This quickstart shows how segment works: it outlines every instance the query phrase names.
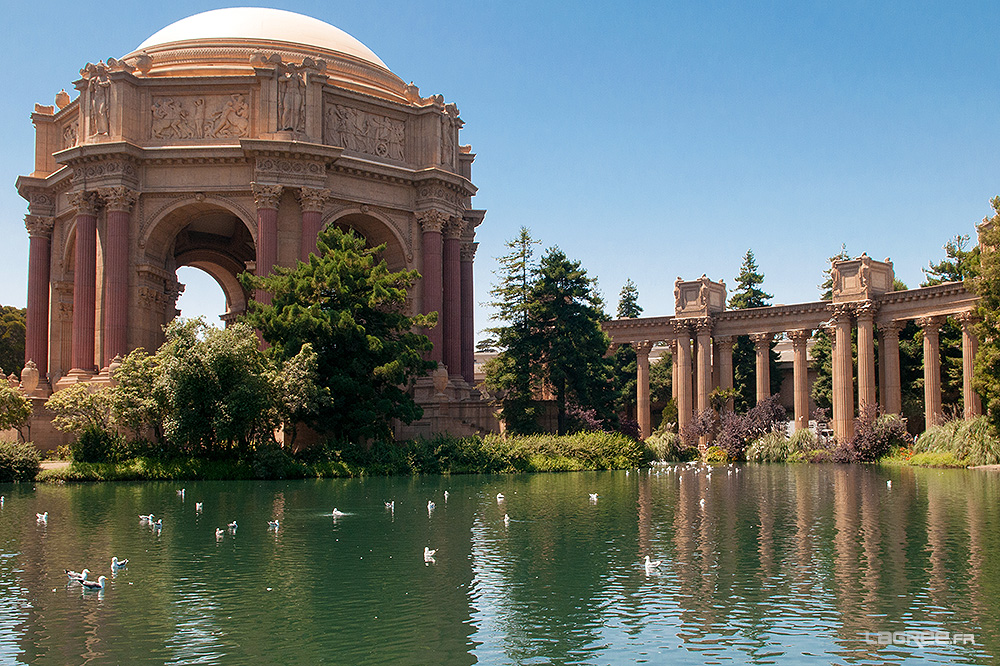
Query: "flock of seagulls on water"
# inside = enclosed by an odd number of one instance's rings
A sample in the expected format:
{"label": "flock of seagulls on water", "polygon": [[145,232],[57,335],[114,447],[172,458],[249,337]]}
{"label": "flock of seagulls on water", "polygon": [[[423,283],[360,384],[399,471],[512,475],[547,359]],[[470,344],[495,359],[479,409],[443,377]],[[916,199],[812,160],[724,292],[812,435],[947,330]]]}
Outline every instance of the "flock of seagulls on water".
{"label": "flock of seagulls on water", "polygon": [[[101,575],[96,581],[89,578],[90,570],[85,568],[80,572],[64,569],[69,585],[78,585],[85,591],[104,591],[107,576]],[[697,460],[686,464],[654,463],[647,473],[654,474],[653,467],[659,467],[655,472],[655,476],[678,471],[692,471],[696,473],[703,471]],[[158,535],[163,528],[163,519],[150,514],[139,514],[140,525],[147,526]],[[215,541],[221,541],[227,532],[235,537],[238,527],[237,520],[227,523],[227,529],[215,528]],[[650,555],[645,555],[643,567],[647,575],[654,574],[662,564],[663,560],[651,560]],[[129,559],[111,558],[111,572],[113,576],[128,565]],[[425,546],[423,550],[423,560],[426,566],[437,562],[435,556],[438,550]],[[279,519],[267,521],[267,530],[276,534],[280,527]],[[48,511],[36,514],[36,522],[40,525],[48,525]],[[740,473],[740,467],[730,464],[725,468],[728,476]],[[330,515],[336,520],[349,514],[334,507]],[[384,501],[385,509],[394,514],[396,500]],[[428,516],[431,516],[436,506],[434,500],[428,500],[427,505]],[[495,497],[498,506],[503,505],[506,499],[503,493],[498,492]],[[590,504],[597,504],[599,497],[599,493],[588,493]],[[510,526],[511,519],[508,513],[503,514],[503,523],[505,528]],[[705,466],[705,480],[711,480],[712,468]],[[195,502],[195,511],[200,514],[203,510],[203,502]],[[186,489],[176,490],[177,496],[184,500]],[[704,512],[706,504],[705,498],[701,498],[698,503]],[[445,490],[443,496],[446,504],[449,498],[449,491]],[[892,480],[886,480],[886,489],[892,489]],[[4,506],[5,497],[0,495],[0,509]],[[678,482],[683,481],[683,476],[678,476]],[[714,470],[721,474],[721,467]]]}

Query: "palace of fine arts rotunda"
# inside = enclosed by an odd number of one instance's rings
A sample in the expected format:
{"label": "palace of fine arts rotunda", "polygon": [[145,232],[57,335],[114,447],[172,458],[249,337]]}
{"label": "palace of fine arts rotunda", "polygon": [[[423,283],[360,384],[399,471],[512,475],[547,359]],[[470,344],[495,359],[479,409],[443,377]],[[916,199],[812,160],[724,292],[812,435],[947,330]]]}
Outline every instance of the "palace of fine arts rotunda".
{"label": "palace of fine arts rotunda", "polygon": [[55,391],[79,382],[108,383],[115,360],[140,347],[154,351],[164,340],[163,326],[177,315],[176,301],[183,288],[175,273],[182,266],[197,267],[215,278],[226,297],[225,322],[239,318],[251,297],[267,302],[268,293],[247,294],[237,276],[245,271],[267,274],[274,266],[292,267],[315,251],[318,231],[331,225],[356,231],[370,246],[385,245],[383,256],[390,270],[417,270],[422,276],[409,295],[408,313],[439,312],[438,325],[427,331],[439,369],[412,389],[425,418],[396,432],[401,438],[438,431],[467,433],[495,429],[495,419],[474,386],[473,266],[476,230],[486,212],[472,208],[474,153],[458,139],[462,123],[457,106],[440,95],[423,96],[417,87],[400,79],[365,45],[332,25],[310,17],[275,9],[233,8],[205,12],[166,26],[124,56],[84,65],[73,95],[59,90],[53,106],[36,104],[32,116],[36,134],[35,167],[15,185],[29,206],[25,224],[30,237],[25,368],[21,386],[35,402],[34,439],[42,445],[61,436],[50,428],[41,404]]}

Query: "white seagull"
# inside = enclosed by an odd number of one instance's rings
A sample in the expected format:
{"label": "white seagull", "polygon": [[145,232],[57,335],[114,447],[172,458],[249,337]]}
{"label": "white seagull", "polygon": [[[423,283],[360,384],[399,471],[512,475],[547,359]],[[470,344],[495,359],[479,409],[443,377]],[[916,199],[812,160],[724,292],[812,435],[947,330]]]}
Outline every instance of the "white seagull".
{"label": "white seagull", "polygon": [[128,559],[119,560],[117,557],[113,557],[111,563],[111,568],[112,572],[116,572],[118,570],[127,566],[129,561]]}
{"label": "white seagull", "polygon": [[427,505],[427,509],[429,514],[435,509],[436,505],[433,501],[428,501]]}
{"label": "white seagull", "polygon": [[345,515],[347,515],[346,514],[335,507],[332,512],[331,515],[335,518],[341,517]]}
{"label": "white seagull", "polygon": [[423,555],[425,563],[430,563],[435,561],[434,556],[438,549],[431,549],[425,546]]}
{"label": "white seagull", "polygon": [[88,574],[90,573],[89,569],[84,568],[81,572],[73,571],[65,569],[64,570],[68,578],[68,583],[79,582],[87,579]]}
{"label": "white seagull", "polygon": [[153,522],[154,515],[152,514],[145,515],[139,514],[140,524],[150,523]]}
{"label": "white seagull", "polygon": [[183,499],[185,495],[185,489],[181,489],[177,491],[176,492],[177,496],[181,497]]}
{"label": "white seagull", "polygon": [[589,496],[589,500],[592,502],[597,502],[599,496],[598,493],[590,493]]}
{"label": "white seagull", "polygon": [[273,529],[277,531],[279,528],[279,522],[277,519],[272,521],[268,521],[268,527],[269,529]]}
{"label": "white seagull", "polygon": [[36,513],[36,521],[39,523],[47,523],[48,512],[47,511],[43,513]]}
{"label": "white seagull", "polygon": [[236,522],[235,520],[230,523],[227,526],[229,530],[235,533],[238,528],[237,520]]}
{"label": "white seagull", "polygon": [[447,502],[449,497],[449,493],[446,489],[444,492],[444,498],[445,502]]}
{"label": "white seagull", "polygon": [[649,556],[646,554],[645,559],[644,566],[647,572],[657,568],[662,564],[662,560],[651,561]]}
{"label": "white seagull", "polygon": [[892,484],[891,480],[887,480],[886,483],[888,489],[891,489],[892,485]]}
{"label": "white seagull", "polygon": [[498,504],[504,501],[505,497],[502,493],[497,493],[496,498]]}
{"label": "white seagull", "polygon": [[203,509],[203,503],[201,502],[196,502],[195,507],[195,511],[200,513]]}
{"label": "white seagull", "polygon": [[224,536],[225,531],[221,528],[217,528],[215,532],[215,535],[217,540],[221,540]]}
{"label": "white seagull", "polygon": [[101,575],[97,580],[98,581],[83,580],[79,581],[85,590],[103,590],[105,586],[106,576]]}
{"label": "white seagull", "polygon": [[509,515],[505,513],[504,518],[504,524],[505,526],[509,526],[510,520]]}

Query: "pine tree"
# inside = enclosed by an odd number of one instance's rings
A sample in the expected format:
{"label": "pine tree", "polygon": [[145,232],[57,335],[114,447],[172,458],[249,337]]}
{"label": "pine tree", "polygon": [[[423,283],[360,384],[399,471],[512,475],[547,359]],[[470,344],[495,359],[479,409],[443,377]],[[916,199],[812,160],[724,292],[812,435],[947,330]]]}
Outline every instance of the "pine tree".
{"label": "pine tree", "polygon": [[[738,412],[746,411],[756,403],[756,353],[754,345],[747,335],[736,337],[733,348],[734,387],[739,392],[734,401],[734,409]],[[752,250],[748,249],[744,257],[740,272],[735,281],[736,289],[730,298],[728,306],[732,309],[743,309],[769,306],[772,295],[765,292],[760,288],[764,281],[764,275],[759,270]],[[780,389],[781,380],[777,370],[777,358],[773,341],[769,355],[771,394],[777,393]]]}
{"label": "pine tree", "polygon": [[[635,349],[628,345],[621,345],[614,351],[613,362],[613,378],[617,409],[620,417],[634,418],[637,398],[637,361]],[[642,309],[638,304],[639,292],[634,282],[629,278],[621,289],[617,311],[618,318],[635,318],[641,315]]]}
{"label": "pine tree", "polygon": [[621,289],[617,312],[618,318],[638,318],[644,309],[638,305],[638,299],[639,293],[635,283],[629,278]]}
{"label": "pine tree", "polygon": [[1000,197],[995,197],[991,202],[995,213],[993,217],[984,219],[981,227],[980,242],[983,249],[980,259],[979,274],[971,281],[974,291],[981,297],[975,312],[980,321],[976,326],[976,334],[979,340],[979,346],[975,361],[974,387],[983,398],[984,406],[988,418],[996,432],[1000,432],[1000,250]]}

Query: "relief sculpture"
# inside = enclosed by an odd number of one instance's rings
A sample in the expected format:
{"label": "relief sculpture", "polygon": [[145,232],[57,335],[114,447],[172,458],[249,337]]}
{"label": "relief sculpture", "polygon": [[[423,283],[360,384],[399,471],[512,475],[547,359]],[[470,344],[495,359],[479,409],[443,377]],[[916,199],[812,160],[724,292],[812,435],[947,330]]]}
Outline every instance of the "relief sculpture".
{"label": "relief sculpture", "polygon": [[77,146],[79,126],[79,121],[75,121],[66,124],[63,128],[63,141],[62,148],[69,148]]}
{"label": "relief sculpture", "polygon": [[341,146],[347,150],[400,161],[404,161],[405,125],[402,121],[362,111],[348,106],[328,104],[326,108],[324,134],[326,143]]}
{"label": "relief sculpture", "polygon": [[278,115],[279,119],[278,131],[291,131],[300,132],[304,131],[304,117],[305,85],[302,72],[289,69],[279,75],[278,83],[279,97]]}
{"label": "relief sculpture", "polygon": [[248,137],[250,108],[245,95],[239,93],[226,96],[184,97],[154,97],[151,107],[152,120],[151,125],[151,134],[153,138],[168,139],[223,138]]}

